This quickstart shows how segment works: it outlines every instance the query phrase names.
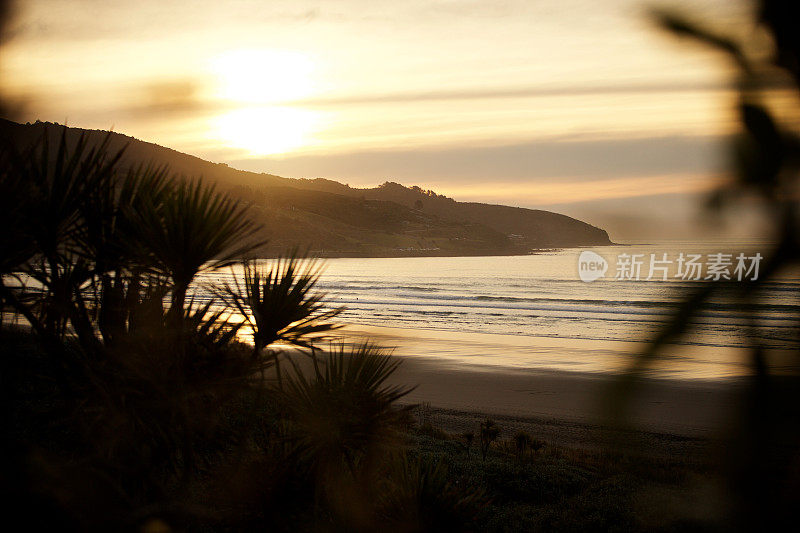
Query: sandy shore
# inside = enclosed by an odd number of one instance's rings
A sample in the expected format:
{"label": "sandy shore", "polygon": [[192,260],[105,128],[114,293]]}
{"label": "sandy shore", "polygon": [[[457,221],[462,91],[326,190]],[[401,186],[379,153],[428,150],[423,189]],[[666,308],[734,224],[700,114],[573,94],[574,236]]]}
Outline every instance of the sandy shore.
{"label": "sandy shore", "polygon": [[[551,419],[590,425],[606,425],[616,421],[615,414],[623,414],[614,410],[611,400],[619,384],[618,377],[551,371],[468,366],[457,369],[452,363],[432,358],[416,358],[404,357],[402,365],[393,377],[393,383],[412,385],[416,387],[407,397],[407,401],[414,403],[428,402],[433,406],[446,409],[524,418]],[[627,405],[630,410],[626,419],[642,429],[691,436],[711,436],[725,429],[731,415],[736,408],[741,387],[733,383],[683,382],[650,379],[642,381],[638,389],[627,398]]]}
{"label": "sandy shore", "polygon": [[[355,334],[352,327],[348,333],[371,338],[390,346],[396,346],[395,355],[403,361],[391,382],[416,387],[405,399],[410,403],[429,403],[440,425],[452,432],[474,430],[485,415],[504,418],[509,423],[538,426],[537,431],[547,433],[553,439],[579,441],[598,427],[619,423],[620,411],[612,405],[611,399],[618,389],[620,377],[612,372],[586,372],[523,366],[504,363],[505,359],[465,359],[464,353],[482,348],[458,334],[462,346],[454,346],[455,338],[435,336],[455,352],[452,357],[426,354],[425,347],[431,344],[430,332],[360,327]],[[648,432],[692,438],[710,438],[723,434],[738,409],[743,386],[740,378],[680,380],[647,378],[640,381],[637,388],[622,404],[628,411],[622,420],[634,428]],[[544,339],[545,343],[564,344],[560,340]],[[437,347],[431,353],[442,353],[443,348]]]}

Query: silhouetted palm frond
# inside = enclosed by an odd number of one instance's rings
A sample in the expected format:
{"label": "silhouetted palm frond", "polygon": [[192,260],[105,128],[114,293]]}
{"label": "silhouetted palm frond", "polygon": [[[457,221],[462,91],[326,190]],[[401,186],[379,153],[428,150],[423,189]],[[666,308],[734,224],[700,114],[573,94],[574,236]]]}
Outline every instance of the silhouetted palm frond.
{"label": "silhouetted palm frond", "polygon": [[413,389],[408,387],[386,384],[401,362],[370,342],[353,347],[348,347],[343,344],[333,346],[321,362],[314,359],[313,375],[309,377],[296,368],[295,374],[287,379],[283,395],[286,410],[293,424],[292,433],[297,451],[325,477],[335,472],[354,471],[358,464],[375,459],[397,445],[397,436],[403,411],[394,404]]}
{"label": "silhouetted palm frond", "polygon": [[482,490],[454,484],[449,479],[447,466],[441,461],[435,461],[429,458],[405,456],[393,464],[387,490],[381,494],[378,512],[380,523],[395,531],[435,532],[450,531],[471,531],[476,527],[475,522],[489,501]]}
{"label": "silhouetted palm frond", "polygon": [[234,277],[234,286],[227,285],[223,294],[230,305],[238,309],[252,327],[256,352],[277,341],[308,348],[312,346],[314,336],[342,327],[328,321],[342,312],[344,308],[326,309],[324,303],[325,293],[312,293],[321,273],[319,265],[314,259],[304,260],[293,254],[286,258],[281,258],[268,269],[253,263],[244,263],[244,286]]}
{"label": "silhouetted palm frond", "polygon": [[29,189],[24,182],[23,175],[13,164],[15,158],[12,147],[3,145],[0,149],[0,206],[0,275],[10,273],[17,269],[33,255],[34,249],[25,223],[30,205]]}
{"label": "silhouetted palm frond", "polygon": [[184,317],[183,323],[197,340],[209,349],[221,349],[228,346],[236,337],[243,324],[242,322],[230,322],[228,318],[229,312],[224,308],[213,310],[216,303],[212,298],[202,305],[195,306],[193,300],[189,302]]}
{"label": "silhouetted palm frond", "polygon": [[151,266],[152,260],[148,256],[142,241],[141,228],[136,219],[138,213],[159,206],[168,190],[168,176],[166,167],[148,167],[131,168],[123,178],[116,175],[104,176],[87,191],[79,207],[82,220],[82,227],[76,238],[80,253],[94,264],[97,275],[102,275],[112,271]]}
{"label": "silhouetted palm frond", "polygon": [[217,193],[213,185],[207,185],[199,180],[177,184],[167,191],[160,203],[143,206],[137,221],[141,225],[142,237],[158,266],[174,283],[171,307],[174,316],[182,315],[187,289],[194,278],[200,271],[216,269],[226,266],[264,243],[253,238],[259,228],[249,219],[247,207],[228,196]]}
{"label": "silhouetted palm frond", "polygon": [[[85,227],[80,208],[85,199],[103,183],[113,179],[122,151],[107,155],[109,135],[98,144],[90,147],[86,135],[82,134],[74,141],[68,141],[67,128],[60,129],[58,144],[51,150],[52,129],[45,128],[41,139],[23,152],[15,148],[8,148],[3,156],[4,179],[10,185],[23,186],[23,192],[18,199],[21,208],[12,208],[7,215],[21,237],[28,241],[23,249],[10,250],[7,266],[29,275],[41,284],[39,308],[40,323],[31,325],[37,330],[59,338],[65,334],[67,320],[72,321],[76,333],[88,342],[94,344],[81,289],[86,281],[92,277],[91,267],[81,258],[78,237]],[[35,318],[34,312],[17,308],[30,320]],[[6,297],[20,306],[21,301]]]}
{"label": "silhouetted palm frond", "polygon": [[54,155],[50,147],[50,131],[46,129],[41,142],[35,145],[28,154],[20,154],[16,167],[30,190],[31,203],[26,222],[29,234],[36,246],[36,251],[52,261],[65,251],[74,251],[76,233],[80,227],[81,217],[81,205],[87,197],[103,183],[112,179],[124,150],[108,155],[109,134],[97,145],[90,147],[86,135],[80,135],[72,147],[67,139],[67,130],[64,126]]}

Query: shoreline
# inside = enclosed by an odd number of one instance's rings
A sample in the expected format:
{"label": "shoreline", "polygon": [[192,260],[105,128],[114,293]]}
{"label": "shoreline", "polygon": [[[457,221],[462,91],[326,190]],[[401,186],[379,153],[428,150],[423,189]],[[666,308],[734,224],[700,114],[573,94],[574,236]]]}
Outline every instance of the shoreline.
{"label": "shoreline", "polygon": [[[415,387],[401,402],[407,404],[420,404],[435,410],[448,420],[446,431],[476,430],[480,418],[500,417],[545,430],[556,440],[583,442],[586,432],[612,427],[622,422],[635,431],[691,438],[712,439],[727,432],[739,408],[746,385],[745,375],[708,379],[670,379],[648,376],[638,377],[636,392],[627,398],[627,415],[623,419],[615,418],[611,408],[611,401],[620,384],[621,372],[582,371],[577,369],[549,368],[537,361],[528,366],[508,364],[489,356],[464,359],[463,354],[482,347],[499,336],[479,334],[467,335],[450,332],[411,330],[350,325],[343,329],[348,341],[370,339],[388,347],[396,346],[392,356],[403,361],[388,383]],[[574,339],[537,339],[556,351],[575,346]],[[588,348],[597,352],[597,344],[589,341]],[[450,353],[438,353],[443,346],[452,349]],[[496,349],[501,352],[508,347],[501,345]]]}
{"label": "shoreline", "polygon": [[518,419],[539,425],[568,425],[581,432],[589,428],[612,428],[619,424],[630,429],[688,437],[712,438],[723,434],[729,429],[732,416],[737,412],[744,387],[742,383],[683,382],[675,380],[641,379],[637,391],[627,398],[627,415],[621,419],[614,416],[621,413],[610,411],[620,377],[559,371],[467,367],[457,368],[435,359],[403,358],[402,363],[389,381],[391,385],[406,385],[415,387],[402,401],[407,404],[429,404],[436,409],[473,414],[476,418],[499,417]]}
{"label": "shoreline", "polygon": [[[416,328],[351,324],[345,324],[338,335],[347,342],[368,339],[392,350],[394,355],[404,358],[438,359],[443,364],[459,369],[476,367],[484,371],[491,369],[518,369],[530,371],[563,371],[571,375],[585,374],[594,377],[614,376],[627,372],[651,339],[643,338],[625,340],[569,337],[554,335],[518,335],[476,332],[467,332],[429,328]],[[751,375],[749,350],[745,347],[685,343],[665,345],[660,354],[642,373],[642,377],[670,381],[698,383],[731,383]],[[773,350],[780,354],[788,350]]]}

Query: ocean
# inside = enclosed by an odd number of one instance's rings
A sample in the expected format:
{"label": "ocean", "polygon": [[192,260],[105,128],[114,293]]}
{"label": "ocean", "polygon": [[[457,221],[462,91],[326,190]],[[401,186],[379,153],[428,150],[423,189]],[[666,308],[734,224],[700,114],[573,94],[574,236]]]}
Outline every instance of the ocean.
{"label": "ocean", "polygon": [[[766,256],[767,246],[750,243],[712,243],[668,242],[643,245],[629,245],[544,251],[524,256],[482,257],[351,258],[327,259],[317,288],[326,293],[329,305],[346,307],[339,319],[358,335],[376,337],[396,347],[399,355],[447,358],[455,362],[591,372],[623,371],[670,320],[681,300],[707,276],[725,275],[746,280],[757,275],[753,268],[757,255]],[[756,342],[778,354],[773,366],[779,371],[794,363],[785,352],[798,348],[796,317],[800,308],[800,274],[791,273],[765,283],[756,300],[742,303],[731,294],[718,294],[703,309],[698,309],[690,331],[667,349],[650,371],[654,376],[687,379],[715,379],[739,376],[750,372],[745,348]],[[581,281],[578,258],[587,251],[597,254],[609,264],[605,275],[591,282]],[[684,262],[693,255],[700,271],[678,267],[682,253]],[[220,273],[204,275],[207,281],[221,281],[233,274]],[[758,315],[758,328],[749,327],[752,315]],[[737,256],[741,253],[744,268],[737,272]],[[624,267],[640,261],[639,271]],[[687,273],[701,280],[684,279]]]}

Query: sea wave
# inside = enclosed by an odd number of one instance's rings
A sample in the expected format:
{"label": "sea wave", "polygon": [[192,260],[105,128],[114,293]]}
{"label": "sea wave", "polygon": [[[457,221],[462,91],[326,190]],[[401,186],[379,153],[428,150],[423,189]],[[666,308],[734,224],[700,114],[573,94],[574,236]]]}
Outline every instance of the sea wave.
{"label": "sea wave", "polygon": [[[326,293],[330,307],[344,306],[346,310],[340,317],[349,323],[381,326],[543,337],[630,341],[651,339],[678,311],[686,295],[697,289],[700,282],[690,280],[640,281],[606,279],[586,284],[576,278],[576,251],[564,250],[550,255],[509,258],[428,258],[421,262],[410,262],[400,259],[330,260],[317,288]],[[786,278],[760,283],[759,298],[746,303],[739,301],[733,291],[724,291],[694,310],[691,334],[680,340],[681,344],[704,346],[744,346],[754,342],[773,347],[797,347],[794,317],[800,312],[800,279]],[[232,274],[215,272],[213,279],[232,282]],[[759,328],[754,330],[748,326],[753,315],[758,316]]]}

